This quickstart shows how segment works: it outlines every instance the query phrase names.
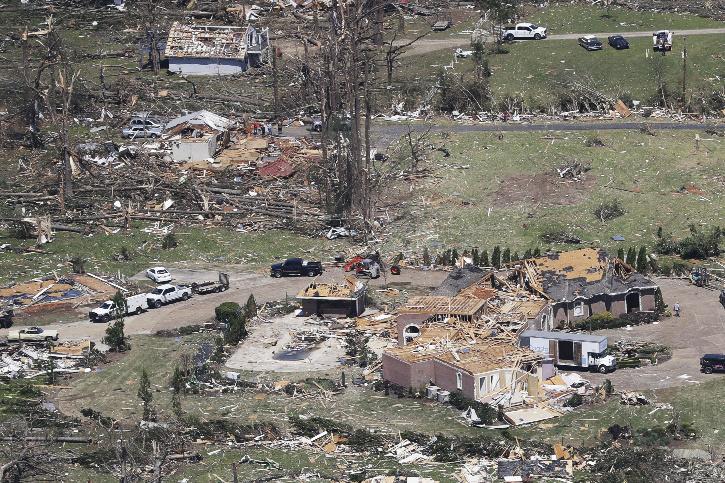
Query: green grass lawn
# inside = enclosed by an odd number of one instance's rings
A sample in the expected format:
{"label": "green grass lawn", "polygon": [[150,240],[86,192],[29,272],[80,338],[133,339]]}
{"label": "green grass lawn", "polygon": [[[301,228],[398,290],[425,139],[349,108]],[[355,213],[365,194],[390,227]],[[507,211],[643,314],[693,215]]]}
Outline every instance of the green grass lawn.
{"label": "green grass lawn", "polygon": [[[610,97],[616,98],[622,96],[641,101],[643,105],[651,105],[659,94],[656,73],[660,72],[668,88],[674,95],[679,96],[682,88],[682,38],[675,37],[673,51],[665,56],[655,55],[651,49],[651,38],[629,38],[631,49],[618,51],[609,47],[606,38],[601,38],[606,47],[600,52],[589,52],[580,47],[575,40],[548,40],[536,42],[519,42],[505,45],[508,53],[488,56],[492,76],[488,79],[495,106],[508,96],[523,100],[527,109],[546,110],[557,103],[558,95],[569,91],[565,84],[569,80],[579,81]],[[724,66],[719,54],[722,42],[719,35],[692,36],[687,39],[688,57],[687,94],[696,106],[702,96],[723,88]],[[452,64],[454,48],[402,58],[394,77],[395,91],[387,94],[410,92],[419,96],[435,83],[442,66]],[[461,75],[472,78],[475,62],[471,59],[458,59],[448,74],[457,81]]]}
{"label": "green grass lawn", "polygon": [[[316,238],[305,237],[286,231],[270,231],[255,233],[239,233],[230,229],[214,227],[179,227],[175,230],[178,243],[176,248],[165,250],[161,249],[162,236],[143,232],[139,224],[133,230],[110,235],[99,233],[89,236],[66,232],[58,232],[53,242],[42,246],[48,254],[3,252],[0,256],[0,285],[15,281],[26,281],[37,277],[51,275],[53,271],[62,274],[70,270],[68,262],[71,258],[78,256],[86,259],[85,270],[92,273],[132,275],[154,263],[171,264],[183,262],[186,267],[240,264],[256,267],[291,256],[304,256],[325,260],[347,244],[343,241],[330,241],[322,237]],[[18,240],[0,232],[0,244],[9,243],[14,246],[34,246],[34,240]],[[114,257],[121,252],[121,247],[127,247],[131,256],[131,261],[119,261]]]}
{"label": "green grass lawn", "polygon": [[549,34],[642,31],[666,29],[672,30],[683,29],[718,28],[723,26],[722,22],[687,13],[676,13],[635,11],[621,7],[613,6],[607,11],[605,7],[588,5],[564,5],[560,4],[544,7],[528,6],[523,9],[523,19],[547,27]]}
{"label": "green grass lawn", "polygon": [[[613,397],[605,403],[587,408],[581,408],[562,417],[542,424],[513,430],[513,434],[522,438],[531,438],[552,444],[563,441],[565,445],[582,446],[589,446],[601,440],[601,435],[612,424],[629,425],[635,432],[656,427],[665,427],[677,415],[682,422],[691,424],[697,438],[677,443],[678,447],[699,448],[704,449],[725,447],[725,417],[722,413],[719,402],[725,395],[725,383],[720,379],[699,384],[691,384],[687,386],[647,392],[646,395],[653,404],[642,406],[630,406],[620,404],[618,395]],[[671,404],[673,409],[663,408],[654,410],[657,403]]]}
{"label": "green grass lawn", "polygon": [[[433,248],[432,254],[439,247],[469,248],[475,246],[490,249],[495,245],[508,246],[519,253],[536,246],[550,248],[541,242],[540,235],[551,228],[563,228],[579,236],[587,243],[605,247],[614,252],[621,246],[640,245],[653,246],[658,225],[678,237],[687,235],[689,225],[710,226],[725,224],[722,168],[725,151],[723,138],[712,138],[701,132],[660,132],[655,136],[629,131],[607,132],[505,133],[500,141],[495,133],[451,134],[447,140],[436,139],[450,150],[451,156],[445,159],[438,153],[432,156],[431,165],[436,171],[436,178],[430,178],[415,189],[416,196],[406,203],[408,217],[400,222],[396,243],[418,252],[426,245]],[[583,183],[568,183],[560,181],[555,168],[576,160],[592,167]],[[598,204],[617,199],[627,212],[622,216],[603,223],[592,213]],[[600,137],[605,147],[586,147],[587,137]],[[695,185],[703,194],[677,193],[682,186]],[[695,150],[696,134],[710,140],[701,142],[700,151]],[[611,240],[612,235],[624,235],[626,242],[616,242]],[[455,169],[456,165],[465,165],[468,169]]]}
{"label": "green grass lawn", "polygon": [[[673,51],[665,56],[655,55],[652,51],[650,38],[629,38],[630,50],[618,51],[609,47],[606,38],[599,39],[606,45],[603,51],[589,52],[580,47],[575,40],[548,40],[540,42],[517,43],[506,47],[510,53],[490,56],[492,93],[495,98],[513,96],[529,100],[529,106],[547,106],[556,99],[557,92],[565,91],[566,87],[556,83],[572,79],[580,81],[611,97],[628,96],[641,101],[646,105],[652,105],[652,98],[656,96],[658,87],[656,72],[661,72],[670,90],[679,94],[682,86],[682,38],[675,38]],[[723,86],[723,62],[717,54],[723,43],[719,35],[690,36],[687,41],[688,53],[688,96],[692,96],[701,91],[711,92]]]}

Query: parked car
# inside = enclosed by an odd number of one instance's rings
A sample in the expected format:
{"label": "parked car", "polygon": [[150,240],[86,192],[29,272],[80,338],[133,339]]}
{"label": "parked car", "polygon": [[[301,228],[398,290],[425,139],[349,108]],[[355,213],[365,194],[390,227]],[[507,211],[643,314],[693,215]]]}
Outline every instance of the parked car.
{"label": "parked car", "polygon": [[39,327],[27,327],[25,328],[8,332],[7,339],[10,342],[18,342],[25,341],[34,342],[53,341],[57,341],[59,337],[58,330],[45,330]]}
{"label": "parked car", "polygon": [[707,374],[710,374],[717,371],[725,371],[725,354],[705,354],[700,360],[701,371]]}
{"label": "parked car", "polygon": [[271,267],[271,276],[277,278],[284,276],[297,275],[301,276],[305,275],[311,277],[320,275],[324,270],[320,261],[310,261],[299,258],[289,258],[283,262],[274,264]]}
{"label": "parked car", "polygon": [[608,44],[616,50],[620,50],[629,49],[629,44],[627,40],[621,35],[614,35],[608,37]]}
{"label": "parked car", "polygon": [[165,304],[180,300],[188,300],[192,295],[192,289],[189,287],[166,284],[158,286],[147,295],[147,303],[149,308],[158,308]]}
{"label": "parked car", "polygon": [[600,40],[596,37],[592,35],[586,35],[578,39],[578,44],[584,48],[588,51],[602,50],[603,46]]}
{"label": "parked car", "polygon": [[92,322],[106,322],[116,317],[130,315],[134,314],[139,315],[148,308],[148,294],[144,293],[135,295],[126,298],[126,310],[121,314],[115,303],[110,300],[104,302],[98,307],[89,312],[89,317]]}
{"label": "parked car", "polygon": [[155,138],[160,137],[163,131],[163,127],[146,126],[140,125],[142,126],[133,126],[122,129],[122,136],[126,138],[132,139],[141,138]]}
{"label": "parked car", "polygon": [[154,128],[159,128],[163,129],[164,125],[159,119],[151,118],[133,117],[129,123],[129,127],[146,127],[147,129]]}
{"label": "parked car", "polygon": [[163,267],[152,267],[146,270],[146,277],[157,283],[169,283],[172,279],[171,274]]}
{"label": "parked car", "polygon": [[518,39],[529,39],[540,40],[547,37],[547,28],[530,23],[519,23],[514,26],[504,26],[501,36],[504,40],[511,41]]}

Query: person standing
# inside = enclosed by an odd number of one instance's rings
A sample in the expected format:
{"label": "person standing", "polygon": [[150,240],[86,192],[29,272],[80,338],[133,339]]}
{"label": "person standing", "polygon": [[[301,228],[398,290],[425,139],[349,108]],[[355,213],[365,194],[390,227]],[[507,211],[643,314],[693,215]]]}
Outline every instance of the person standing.
{"label": "person standing", "polygon": [[283,122],[281,117],[279,117],[277,121],[277,123],[278,135],[281,136],[283,128]]}
{"label": "person standing", "polygon": [[673,310],[675,315],[675,317],[680,317],[680,310],[681,312],[680,304],[676,302],[673,306]]}

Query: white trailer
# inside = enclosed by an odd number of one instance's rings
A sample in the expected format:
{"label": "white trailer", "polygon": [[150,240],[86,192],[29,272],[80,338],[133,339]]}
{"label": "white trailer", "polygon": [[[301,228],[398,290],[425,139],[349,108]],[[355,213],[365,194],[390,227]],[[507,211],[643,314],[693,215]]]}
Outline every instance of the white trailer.
{"label": "white trailer", "polygon": [[613,356],[604,354],[608,344],[607,337],[584,334],[555,331],[544,331],[528,330],[520,334],[520,346],[529,348],[544,355],[549,358],[553,359],[555,365],[576,366],[604,373],[616,370],[616,361]]}

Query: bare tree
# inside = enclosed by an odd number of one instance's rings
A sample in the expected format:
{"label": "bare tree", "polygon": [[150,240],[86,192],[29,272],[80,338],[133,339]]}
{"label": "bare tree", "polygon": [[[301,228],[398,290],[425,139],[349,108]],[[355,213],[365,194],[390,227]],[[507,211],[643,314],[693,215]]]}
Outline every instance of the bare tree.
{"label": "bare tree", "polygon": [[430,30],[426,31],[415,38],[407,41],[397,41],[397,35],[400,30],[396,30],[390,40],[385,44],[385,60],[387,75],[387,83],[390,84],[392,83],[394,69],[397,63],[398,58],[404,53],[407,48],[426,36],[431,32]]}

